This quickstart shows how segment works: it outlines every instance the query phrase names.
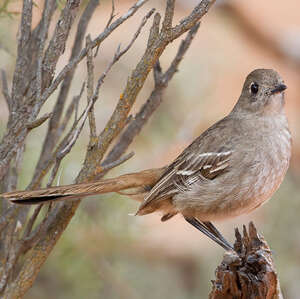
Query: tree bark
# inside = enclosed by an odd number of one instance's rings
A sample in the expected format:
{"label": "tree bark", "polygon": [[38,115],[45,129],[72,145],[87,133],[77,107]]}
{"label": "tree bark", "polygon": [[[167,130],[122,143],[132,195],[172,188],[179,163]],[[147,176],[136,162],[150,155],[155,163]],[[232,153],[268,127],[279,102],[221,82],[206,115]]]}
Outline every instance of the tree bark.
{"label": "tree bark", "polygon": [[235,251],[227,252],[224,255],[223,260],[216,270],[216,280],[214,280],[212,290],[208,299],[239,299],[279,299],[283,298],[280,287],[279,281],[272,257],[272,253],[266,241],[257,231],[253,223],[250,221],[248,231],[244,225],[243,230],[243,237],[237,228],[235,232],[236,238],[234,246]]}

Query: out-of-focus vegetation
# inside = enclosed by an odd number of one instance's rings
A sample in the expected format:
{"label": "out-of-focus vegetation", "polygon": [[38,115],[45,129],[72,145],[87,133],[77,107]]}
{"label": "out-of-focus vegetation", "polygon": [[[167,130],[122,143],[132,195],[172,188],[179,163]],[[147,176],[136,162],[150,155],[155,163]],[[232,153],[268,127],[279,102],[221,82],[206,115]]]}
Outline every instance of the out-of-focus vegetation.
{"label": "out-of-focus vegetation", "polygon": [[[113,171],[111,175],[163,165],[169,162],[196,136],[214,122],[229,112],[239,95],[244,78],[252,69],[263,67],[276,69],[283,77],[288,87],[286,94],[286,106],[294,142],[291,167],[283,185],[270,202],[251,214],[218,225],[228,239],[233,240],[233,227],[253,219],[273,250],[283,292],[287,298],[298,298],[300,291],[299,281],[300,275],[299,187],[300,177],[300,131],[299,122],[300,112],[299,91],[300,68],[288,59],[281,59],[264,46],[259,39],[242,29],[241,24],[228,11],[218,4],[203,21],[199,33],[165,94],[165,100],[148,125],[130,148],[135,151],[135,157]],[[214,270],[222,258],[223,251],[177,216],[166,223],[161,223],[158,214],[138,218],[129,215],[136,211],[137,204],[126,197],[115,194],[85,199],[69,227],[42,269],[36,282],[25,298],[116,298],[189,298],[206,298],[210,288],[210,280],[214,278]],[[299,2],[295,0],[264,2],[256,0],[247,3],[236,0],[231,2],[240,8],[243,13],[274,42],[274,46],[283,48],[287,56],[300,51],[300,35]],[[136,62],[136,57],[141,55],[145,42],[143,34],[125,58],[114,67],[107,78],[95,108],[98,128],[102,128],[111,112],[127,79],[128,73]],[[5,1],[0,8],[0,68],[6,69],[9,81],[13,72],[19,19],[17,14],[12,18],[1,10],[16,13],[20,11],[21,1]],[[23,163],[23,174],[18,188],[23,189],[29,181],[41,148],[41,141],[45,134],[46,124],[31,133]],[[104,70],[117,46],[128,39],[126,32],[134,32],[137,22],[133,17],[121,30],[117,30],[105,44],[101,54],[96,59],[96,73],[100,74]],[[63,164],[60,184],[71,183],[79,170],[88,139],[83,136]],[[104,27],[110,14],[111,4],[108,0],[102,2],[87,31],[93,35]],[[86,79],[85,66],[81,65],[75,76],[73,95],[78,94],[82,81]],[[4,99],[0,94],[0,135],[8,116]],[[162,66],[171,59],[177,48],[177,41],[168,48],[161,61]],[[189,1],[178,1],[176,16],[178,20],[189,7]],[[149,79],[139,97],[140,105],[151,90],[152,80]],[[134,1],[116,1],[116,12],[121,13]],[[42,0],[35,2],[34,16],[36,23],[41,13]],[[148,6],[163,9],[163,1],[150,0]],[[68,59],[70,51],[67,47],[64,59]],[[54,99],[46,109],[50,109]]]}
{"label": "out-of-focus vegetation", "polygon": [[8,7],[13,1],[11,0],[3,0],[1,4],[0,2],[0,18],[8,17],[12,18],[20,13],[17,12],[17,11],[10,10]]}

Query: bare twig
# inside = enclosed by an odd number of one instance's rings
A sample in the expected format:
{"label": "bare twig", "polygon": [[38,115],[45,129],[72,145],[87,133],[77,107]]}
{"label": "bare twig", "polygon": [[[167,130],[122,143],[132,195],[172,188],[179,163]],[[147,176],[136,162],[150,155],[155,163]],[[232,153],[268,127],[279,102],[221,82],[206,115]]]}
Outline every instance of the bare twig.
{"label": "bare twig", "polygon": [[[45,231],[47,227],[47,223],[49,220],[49,213],[52,209],[52,205],[51,202],[48,206],[47,214],[46,215],[41,222],[35,229],[36,230],[32,231],[32,226],[30,232],[28,229],[26,236],[24,233],[24,238],[19,241],[20,253],[24,254],[31,248],[35,245],[40,237]],[[35,211],[36,212],[33,216],[35,217],[32,217],[33,223],[29,223],[29,225],[33,225],[40,211],[38,207]]]}
{"label": "bare twig", "polygon": [[[115,5],[114,0],[110,1],[112,2],[112,7],[110,16],[108,21],[105,27],[106,28],[108,28],[112,21],[116,15],[115,14]],[[97,49],[98,51],[98,48]]]}
{"label": "bare twig", "polygon": [[[38,187],[40,182],[49,170],[54,163],[60,162],[63,158],[71,149],[75,143],[77,139],[74,139],[74,135],[77,129],[77,138],[83,127],[84,122],[78,126],[79,123],[82,118],[87,115],[86,109],[90,108],[89,104],[78,119],[76,114],[73,124],[71,128],[64,138],[56,148],[53,153],[51,159],[47,160],[47,163],[44,163],[43,167],[32,180],[26,189],[33,189]],[[76,104],[79,100],[84,90],[85,84],[83,83],[81,90],[79,95],[74,98],[75,103],[71,104],[68,110],[73,110],[77,106]],[[62,125],[66,126],[66,124],[70,120],[64,119]],[[71,113],[71,111],[67,111],[67,113]],[[53,177],[54,172],[52,172]],[[73,140],[73,142],[69,143]],[[74,108],[71,107],[74,106]],[[55,174],[56,176],[56,171]]]}
{"label": "bare twig", "polygon": [[65,129],[68,123],[69,122],[74,111],[75,109],[75,122],[77,119],[78,109],[78,105],[81,98],[84,90],[85,88],[85,82],[83,82],[79,95],[73,97],[73,98],[69,106],[68,107],[64,117],[58,130],[58,135],[60,136],[62,132],[64,132]]}
{"label": "bare twig", "polygon": [[[170,81],[177,70],[179,64],[190,45],[193,39],[199,28],[200,24],[201,23],[197,23],[189,32],[185,39],[181,43],[177,53],[170,66],[167,71],[163,75],[158,61],[154,69],[155,87],[151,94],[145,103],[140,110],[129,124],[126,129],[122,134],[120,138],[116,144],[107,156],[102,164],[102,168],[107,164],[108,164],[117,159],[126,151],[128,147],[132,142],[134,138],[138,135],[142,128],[147,122],[153,113],[158,107],[162,100],[162,94],[168,85],[169,80]],[[104,171],[101,176],[105,174]]]}
{"label": "bare twig", "polygon": [[117,159],[110,163],[108,163],[101,167],[102,169],[102,171],[108,171],[120,165],[128,160],[132,157],[134,156],[134,152],[130,152],[130,153],[123,156],[118,159]]}
{"label": "bare twig", "polygon": [[82,117],[82,122],[73,130],[71,134],[68,142],[65,146],[60,152],[59,150],[58,157],[59,159],[66,155],[71,149],[74,145],[83,127],[88,116],[88,114],[91,108],[94,104],[95,103],[94,101],[90,101],[79,119],[79,121],[80,121]]}
{"label": "bare twig", "polygon": [[47,70],[43,75],[43,84],[48,87],[53,78],[55,69],[58,59],[65,50],[65,45],[72,24],[79,8],[80,0],[74,0],[72,1],[67,1],[65,6],[61,13],[60,17],[58,21],[52,37],[49,43],[49,45],[45,52],[43,64],[47,66]]}
{"label": "bare twig", "polygon": [[20,170],[21,164],[23,159],[23,155],[25,150],[25,144],[18,149],[16,156],[14,160],[15,160],[11,168],[10,182],[8,186],[9,190],[15,190],[15,189],[17,186],[18,178],[18,174]]}
{"label": "bare twig", "polygon": [[[92,51],[91,46],[91,38],[89,34],[86,39],[86,46],[88,50],[87,53],[87,72],[88,76],[87,81],[87,98],[88,102],[92,101],[93,96],[94,84],[94,67]],[[90,141],[91,143],[95,142],[97,136],[96,131],[96,123],[95,119],[94,110],[92,106],[91,108],[88,115],[89,119],[90,135]],[[91,147],[94,144],[90,144]]]}
{"label": "bare twig", "polygon": [[42,125],[43,123],[51,117],[52,113],[47,113],[45,114],[41,117],[27,124],[26,125],[28,130],[31,130]]}
{"label": "bare twig", "polygon": [[[167,45],[169,43],[183,33],[192,28],[207,11],[214,1],[203,1],[197,5],[190,15],[183,20],[168,33],[162,31],[162,36],[159,36],[159,28],[160,18],[159,13],[155,15],[152,27],[150,31],[147,50],[129,79],[126,87],[124,91],[121,95],[118,104],[107,125],[99,137],[99,147],[101,144],[101,154],[99,150],[99,159],[103,159],[102,158],[109,145],[122,129],[125,126],[129,111],[149,72]],[[86,167],[90,169],[94,167],[86,160]],[[93,161],[93,163],[97,164],[101,161]],[[84,167],[81,173],[86,172]],[[168,11],[169,15],[172,12]],[[169,20],[165,22],[168,24]]]}
{"label": "bare twig", "polygon": [[[12,101],[15,112],[13,117],[9,124],[7,132],[0,147],[0,180],[5,175],[7,166],[15,155],[18,147],[23,144],[28,132],[25,124],[34,120],[37,116],[43,104],[41,100],[36,98],[36,79],[30,76],[26,76],[24,72],[27,72],[31,64],[36,64],[36,60],[33,63],[32,59],[36,59],[31,52],[31,46],[38,44],[34,39],[28,40],[31,35],[31,19],[32,1],[23,1],[22,25],[26,30],[22,29],[22,41],[19,42],[17,64],[14,76],[12,91]],[[48,87],[52,78],[58,60],[64,49],[66,40],[69,33],[70,27],[76,15],[80,0],[67,1],[66,5],[62,12],[54,33],[45,54],[44,63],[43,74],[43,88]],[[20,104],[22,100],[23,105]],[[53,0],[50,0],[53,4]]]}
{"label": "bare twig", "polygon": [[7,81],[7,77],[5,72],[2,68],[1,70],[1,74],[2,86],[2,92],[7,104],[9,110],[10,112],[12,108],[11,105],[11,96],[9,94]]}
{"label": "bare twig", "polygon": [[50,187],[53,183],[57,174],[62,160],[66,154],[65,155],[57,157],[56,159],[50,175],[48,180],[47,187]]}
{"label": "bare twig", "polygon": [[40,99],[42,91],[42,85],[43,65],[44,51],[46,40],[48,35],[48,31],[51,19],[51,16],[53,12],[52,8],[53,4],[53,1],[45,1],[45,8],[44,6],[43,16],[41,20],[39,38],[39,44],[37,56],[37,62],[36,81],[36,85],[37,99]]}
{"label": "bare twig", "polygon": [[[117,28],[129,18],[135,14],[138,9],[149,0],[139,0],[129,9],[127,13],[120,17],[116,20],[106,29],[92,41],[91,46],[93,48],[102,43],[103,40],[105,39]],[[66,65],[53,81],[51,85],[45,91],[42,97],[42,102],[45,102],[48,98],[58,86],[68,73],[75,68],[78,63],[87,55],[87,49],[85,48],[81,50],[79,55],[75,58],[67,65]]]}
{"label": "bare twig", "polygon": [[99,90],[104,81],[105,78],[112,67],[131,47],[139,35],[142,29],[146,23],[149,18],[151,17],[155,10],[151,9],[144,18],[143,18],[141,23],[129,44],[122,50],[120,50],[120,44],[118,47],[111,62],[109,64],[105,71],[102,74],[98,80],[96,88],[95,87],[94,97],[98,97],[99,95]]}
{"label": "bare twig", "polygon": [[23,83],[22,81],[25,76],[25,74],[28,70],[28,65],[30,62],[26,60],[27,54],[27,47],[29,46],[29,42],[31,32],[32,16],[32,4],[33,6],[32,0],[24,0],[23,3],[21,24],[20,25],[18,43],[18,51],[17,55],[16,68],[14,74],[12,89],[12,95],[13,105],[17,107],[21,98],[21,93],[25,87],[20,88]]}
{"label": "bare twig", "polygon": [[[116,15],[115,14],[115,5],[114,0],[112,0],[112,7],[110,16],[106,25],[105,28],[108,28],[112,21]],[[96,49],[94,56],[95,58],[98,54],[99,48],[100,48],[100,44],[99,44]]]}
{"label": "bare twig", "polygon": [[[32,189],[32,188],[36,187],[36,183],[40,181],[43,176],[47,173],[47,171],[51,166],[54,163],[61,160],[71,149],[75,143],[82,129],[86,119],[89,111],[93,106],[95,102],[98,98],[99,90],[101,86],[104,81],[104,79],[111,68],[129,49],[138,36],[141,30],[145,23],[150,17],[154,10],[151,10],[143,19],[138,29],[133,38],[129,44],[124,50],[116,52],[111,63],[109,64],[107,68],[100,77],[99,79],[92,98],[92,101],[89,102],[86,108],[71,129],[64,140],[62,141],[53,154],[53,158],[47,161],[47,162],[44,166],[37,174],[33,179],[28,188]],[[83,119],[80,125],[77,125],[81,119]]]}
{"label": "bare twig", "polygon": [[172,28],[170,35],[171,39],[173,40],[179,37],[180,35],[188,30],[194,26],[200,19],[202,17],[207,13],[210,8],[215,2],[215,0],[206,0],[208,1],[203,0],[198,4],[188,16],[182,19],[179,23],[179,24]]}
{"label": "bare twig", "polygon": [[[43,167],[46,162],[50,157],[53,150],[62,131],[61,129],[66,126],[66,117],[64,121],[65,125],[58,126],[63,112],[63,108],[65,104],[70,88],[71,84],[74,74],[74,69],[64,76],[65,77],[58,96],[55,106],[53,110],[53,114],[50,120],[47,133],[44,141],[42,149],[36,169],[35,176],[36,177]],[[77,30],[70,58],[70,63],[79,54],[82,47],[82,44],[87,27],[92,16],[96,8],[99,4],[99,0],[90,0],[80,18],[77,28]],[[79,101],[79,98],[75,98],[76,101]],[[67,112],[66,116],[69,114]]]}
{"label": "bare twig", "polygon": [[165,17],[162,23],[162,32],[166,32],[172,28],[172,22],[174,14],[175,4],[175,0],[167,0],[166,4]]}
{"label": "bare twig", "polygon": [[26,226],[25,233],[24,231],[24,236],[27,237],[29,236],[32,230],[34,224],[43,206],[44,205],[38,205],[34,210],[34,211],[29,220]]}

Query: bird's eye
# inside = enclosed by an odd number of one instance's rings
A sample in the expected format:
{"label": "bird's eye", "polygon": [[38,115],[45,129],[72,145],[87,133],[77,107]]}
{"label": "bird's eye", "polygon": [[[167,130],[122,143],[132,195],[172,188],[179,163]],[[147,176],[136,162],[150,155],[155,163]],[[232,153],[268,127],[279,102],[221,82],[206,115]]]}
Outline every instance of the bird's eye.
{"label": "bird's eye", "polygon": [[256,82],[252,82],[254,83],[251,83],[250,88],[252,94],[257,94],[259,87],[257,83]]}

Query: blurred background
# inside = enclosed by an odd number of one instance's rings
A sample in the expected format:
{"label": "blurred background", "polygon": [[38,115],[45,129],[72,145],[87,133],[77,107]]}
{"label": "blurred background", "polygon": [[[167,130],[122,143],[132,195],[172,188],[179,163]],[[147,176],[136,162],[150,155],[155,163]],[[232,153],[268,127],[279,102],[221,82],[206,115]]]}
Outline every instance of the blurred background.
{"label": "blurred background", "polygon": [[[218,1],[203,20],[199,31],[172,81],[165,92],[163,103],[130,148],[136,155],[124,164],[110,172],[109,176],[165,165],[172,160],[200,133],[229,112],[238,98],[246,75],[255,68],[273,68],[281,74],[288,87],[286,94],[286,108],[293,139],[293,156],[288,174],[280,189],[267,204],[249,215],[244,215],[229,221],[216,224],[228,240],[233,241],[234,228],[253,220],[272,248],[283,292],[286,298],[299,298],[300,290],[300,235],[299,224],[300,202],[299,198],[300,174],[300,101],[300,35],[299,0],[253,1]],[[110,194],[105,196],[85,199],[68,228],[43,267],[36,282],[25,298],[144,298],[172,298],[177,299],[207,298],[216,267],[222,260],[223,250],[217,246],[178,216],[164,223],[160,223],[160,215],[136,217],[130,215],[136,211],[138,204],[123,196]],[[150,22],[130,51],[113,67],[100,91],[100,98],[95,107],[98,131],[102,129],[115,106],[129,74],[144,51]],[[153,7],[162,12],[165,1],[151,0],[136,15],[115,31],[109,39],[105,40],[95,61],[95,77],[99,76],[107,66],[120,42],[126,46],[144,14]],[[16,43],[21,2],[17,0],[10,3],[9,10],[15,13],[11,17],[0,14],[0,68],[5,69],[11,82],[16,54]],[[21,177],[18,188],[23,190],[30,181],[41,147],[47,126],[43,125],[31,133],[27,142]],[[60,184],[72,183],[78,172],[85,154],[89,134],[87,126],[79,141],[63,163]],[[90,23],[87,31],[94,37],[103,30],[111,12],[111,1],[103,0]],[[77,95],[86,76],[86,65],[83,61],[76,72],[71,95]],[[198,1],[177,0],[176,22],[188,13]],[[139,109],[152,90],[153,82],[151,74],[139,96],[133,113]],[[180,41],[176,41],[168,47],[161,59],[162,68],[166,68],[175,55]],[[4,133],[8,112],[2,94],[0,94],[0,137]],[[135,1],[115,0],[116,12],[121,16]],[[43,0],[35,0],[34,23],[38,21],[42,11]],[[67,47],[64,56],[60,61],[60,69],[67,62],[71,49]],[[41,114],[51,108],[56,96],[48,101]],[[81,105],[86,106],[83,97]]]}

